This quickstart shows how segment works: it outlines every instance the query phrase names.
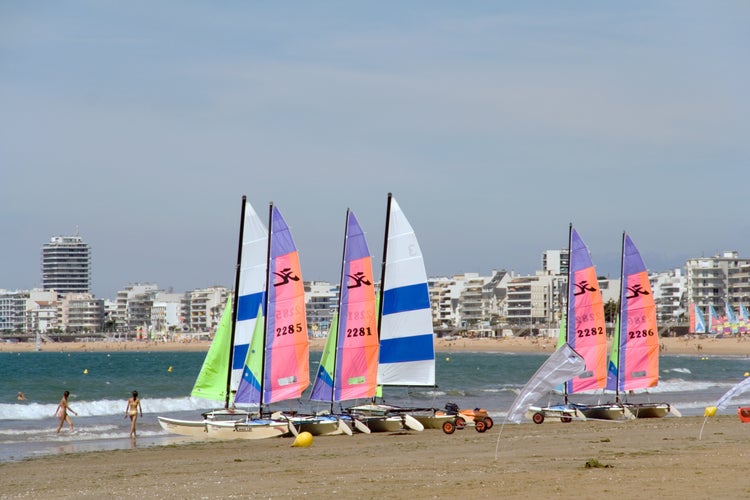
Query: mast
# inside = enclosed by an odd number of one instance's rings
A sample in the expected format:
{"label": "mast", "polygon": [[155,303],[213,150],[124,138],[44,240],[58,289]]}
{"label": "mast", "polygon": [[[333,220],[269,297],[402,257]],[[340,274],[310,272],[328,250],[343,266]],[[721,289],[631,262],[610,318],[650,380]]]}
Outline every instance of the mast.
{"label": "mast", "polygon": [[243,194],[242,198],[241,215],[238,246],[234,290],[234,300],[232,306],[233,311],[232,315],[230,341],[230,348],[228,369],[225,396],[225,409],[229,409],[229,405],[231,386],[231,381],[233,362],[234,344],[239,293],[240,269],[241,268],[243,244],[246,201],[247,197]]}
{"label": "mast", "polygon": [[383,247],[381,271],[381,277],[379,294],[378,315],[378,326],[377,330],[379,339],[380,339],[381,325],[383,308],[383,304],[385,284],[385,276],[387,258],[388,240],[389,235],[390,213],[392,195],[389,191],[387,198],[387,203],[385,229]]}
{"label": "mast", "polygon": [[261,368],[259,380],[260,385],[259,398],[259,414],[262,418],[262,410],[264,399],[265,365],[266,361],[266,335],[268,319],[269,289],[269,284],[271,249],[272,228],[273,202],[269,202],[269,216],[266,261],[266,280],[263,304],[263,309],[264,313],[263,318],[263,327]]}
{"label": "mast", "polygon": [[345,285],[344,281],[345,273],[346,252],[348,243],[348,227],[350,210],[348,207],[346,213],[344,239],[340,277],[340,284],[338,298],[337,310],[339,315],[336,327],[336,341],[333,362],[333,371],[331,393],[330,413],[334,414],[335,391],[337,375],[336,376],[339,357],[339,329],[341,325],[341,319],[340,314],[342,306],[342,301],[343,289]]}
{"label": "mast", "polygon": [[[570,299],[571,282],[572,246],[572,223],[569,223],[568,259],[568,263],[566,295],[565,333],[564,343],[568,343],[568,334],[570,326],[570,312],[571,308]],[[568,382],[564,382],[563,387],[564,403],[568,405]]]}
{"label": "mast", "polygon": [[[389,192],[387,198],[387,204],[385,222],[385,228],[383,244],[383,248],[381,270],[381,275],[378,306],[377,321],[377,329],[378,341],[380,341],[380,337],[382,325],[382,320],[384,300],[387,254],[390,222],[390,216],[392,193]],[[377,395],[372,398],[373,403],[375,402]]]}
{"label": "mast", "polygon": [[624,265],[626,232],[624,230],[622,235],[621,256],[621,269],[620,290],[620,294],[617,323],[616,321],[617,334],[614,339],[618,344],[616,352],[617,354],[617,371],[615,391],[615,402],[620,404],[619,392],[619,388],[621,380],[620,353],[621,339],[622,331],[621,333],[622,326],[620,322],[622,319],[622,310],[625,305],[623,299],[623,291],[626,286],[624,282],[627,278],[624,273],[625,272]]}

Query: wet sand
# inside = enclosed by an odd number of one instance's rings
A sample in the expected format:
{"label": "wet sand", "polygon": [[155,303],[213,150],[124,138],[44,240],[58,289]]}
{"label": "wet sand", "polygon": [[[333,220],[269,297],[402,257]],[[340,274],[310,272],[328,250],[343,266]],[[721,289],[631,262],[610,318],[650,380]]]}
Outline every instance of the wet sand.
{"label": "wet sand", "polygon": [[750,426],[741,423],[735,414],[709,418],[699,441],[703,416],[619,422],[588,421],[564,424],[547,420],[544,424],[497,424],[483,435],[470,428],[448,435],[436,429],[418,433],[317,437],[309,448],[291,448],[292,438],[277,438],[255,441],[197,442],[189,444],[109,451],[59,455],[0,465],[0,497],[63,498],[93,497],[142,498],[299,498],[495,498],[601,498],[606,495],[649,498],[740,498],[750,496],[750,477],[746,474]]}

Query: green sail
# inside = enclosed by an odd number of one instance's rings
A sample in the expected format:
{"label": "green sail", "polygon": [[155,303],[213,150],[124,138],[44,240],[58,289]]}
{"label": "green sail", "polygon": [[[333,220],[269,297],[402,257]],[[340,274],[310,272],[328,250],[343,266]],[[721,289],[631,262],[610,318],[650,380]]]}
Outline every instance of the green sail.
{"label": "green sail", "polygon": [[209,349],[190,396],[219,401],[226,401],[227,380],[231,355],[232,302],[229,298]]}
{"label": "green sail", "polygon": [[557,348],[561,347],[563,344],[567,342],[566,317],[563,317],[560,323],[560,329],[558,337],[558,341],[556,347]]}
{"label": "green sail", "polygon": [[250,377],[249,381],[257,396],[252,397],[251,401],[261,402],[260,393],[262,389],[262,384],[264,357],[264,347],[265,321],[263,316],[262,307],[259,307],[257,318],[251,341],[245,363],[245,369],[243,373],[243,378],[245,378],[249,371]]}

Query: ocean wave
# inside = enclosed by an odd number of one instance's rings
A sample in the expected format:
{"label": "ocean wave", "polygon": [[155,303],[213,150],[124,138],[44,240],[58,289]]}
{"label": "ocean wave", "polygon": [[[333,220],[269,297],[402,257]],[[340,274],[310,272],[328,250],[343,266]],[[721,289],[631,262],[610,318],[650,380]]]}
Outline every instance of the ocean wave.
{"label": "ocean wave", "polygon": [[[157,398],[144,400],[141,404],[144,413],[163,413],[187,410],[196,410],[201,411],[221,406],[220,403],[198,398],[182,397],[184,398]],[[22,403],[0,403],[0,420],[39,420],[54,417],[57,404]],[[114,415],[125,414],[126,401],[105,399],[96,401],[79,401],[70,403],[70,407],[81,417]]]}
{"label": "ocean wave", "polygon": [[668,369],[662,370],[662,373],[668,373],[675,372],[685,374],[691,374],[692,372],[690,369],[686,368],[671,368],[673,369]]}

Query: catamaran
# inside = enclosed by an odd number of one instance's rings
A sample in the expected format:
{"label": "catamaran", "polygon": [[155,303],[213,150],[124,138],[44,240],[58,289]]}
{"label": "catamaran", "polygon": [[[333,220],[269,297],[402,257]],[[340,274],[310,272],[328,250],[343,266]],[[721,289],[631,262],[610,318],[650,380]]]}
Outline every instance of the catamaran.
{"label": "catamaran", "polygon": [[[621,404],[620,395],[640,389],[646,389],[657,385],[659,376],[659,343],[656,307],[646,268],[639,251],[627,234],[623,231],[621,274],[620,307],[617,326],[613,339],[608,370],[607,389],[615,391],[615,402]],[[635,417],[642,418],[664,417],[670,412],[680,414],[667,403],[635,403],[625,402],[625,406]]]}
{"label": "catamaran", "polygon": [[234,295],[240,300],[228,300],[213,340],[192,390],[191,396],[224,403],[224,408],[205,412],[202,420],[182,420],[158,416],[159,423],[166,431],[180,435],[205,436],[208,422],[222,421],[233,422],[247,419],[252,414],[234,407],[233,395],[237,391],[255,326],[258,320],[258,305],[263,302],[266,284],[266,257],[268,242],[268,230],[244,195],[242,199]]}
{"label": "catamaran", "polygon": [[240,306],[239,318],[249,314],[256,319],[252,338],[237,392],[234,399],[234,404],[258,405],[259,411],[258,417],[238,422],[207,422],[207,432],[210,437],[230,439],[236,438],[259,439],[295,433],[294,418],[281,412],[270,413],[263,407],[273,403],[299,398],[309,384],[309,345],[303,283],[298,253],[288,226],[277,207],[271,204],[269,208],[267,263],[265,270],[265,290],[261,303],[253,302],[245,306],[255,308],[254,312]]}
{"label": "catamaran", "polygon": [[587,247],[575,229],[570,224],[569,233],[569,261],[567,295],[567,309],[558,344],[560,346],[566,343],[585,360],[585,371],[567,381],[563,386],[564,404],[544,407],[532,407],[529,411],[535,423],[542,423],[546,417],[554,417],[568,423],[577,417],[614,419],[622,417],[625,409],[620,405],[596,405],[590,406],[569,403],[568,394],[605,389],[607,375],[606,328],[602,296],[595,269]]}
{"label": "catamaran", "polygon": [[[381,388],[389,386],[422,387],[435,387],[435,355],[432,316],[424,259],[414,230],[394,197],[389,192],[387,202],[378,320],[380,347],[378,369],[378,383]],[[373,403],[352,407],[352,411],[371,416],[402,416],[404,427],[416,430],[427,428],[440,429],[445,422],[454,420],[455,416],[433,408],[395,406],[382,403]]]}
{"label": "catamaran", "polygon": [[[338,303],[336,328],[331,330],[310,395],[310,400],[330,403],[330,414],[340,418],[346,416],[350,424],[360,431],[369,432],[370,428],[363,425],[363,417],[357,414],[340,411],[336,415],[334,405],[343,401],[374,397],[377,389],[377,371],[379,344],[377,333],[376,300],[371,258],[364,233],[353,211],[347,209]],[[314,423],[302,424],[302,429],[312,428]],[[335,337],[330,336],[335,332]]]}

